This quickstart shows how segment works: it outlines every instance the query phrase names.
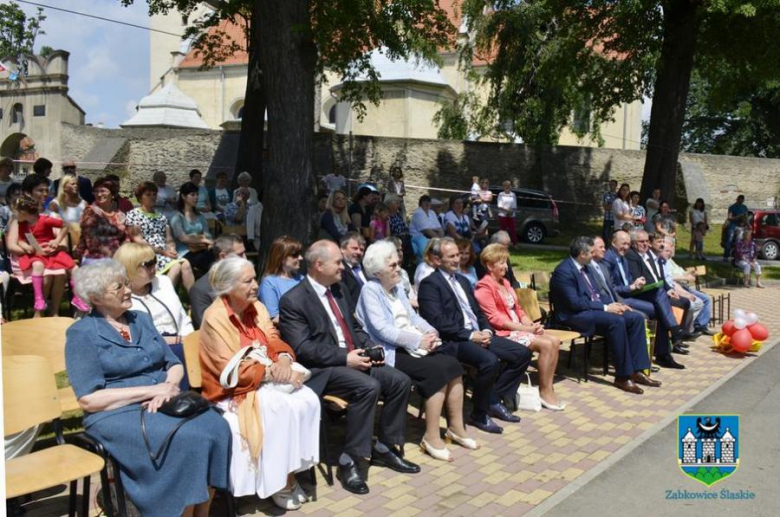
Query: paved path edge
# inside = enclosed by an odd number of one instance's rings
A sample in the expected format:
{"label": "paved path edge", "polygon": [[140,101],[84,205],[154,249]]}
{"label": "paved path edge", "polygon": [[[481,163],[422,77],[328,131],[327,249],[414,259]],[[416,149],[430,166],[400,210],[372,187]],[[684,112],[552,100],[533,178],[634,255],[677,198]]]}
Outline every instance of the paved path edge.
{"label": "paved path edge", "polygon": [[[578,491],[613,465],[618,462],[663,429],[676,420],[678,416],[704,399],[755,361],[746,361],[737,366],[717,381],[706,388],[692,399],[677,407],[667,416],[594,467],[548,498],[525,515],[529,517],[536,517],[544,515],[570,496]],[[780,337],[769,343],[765,343],[757,357],[761,356],[780,342]]]}

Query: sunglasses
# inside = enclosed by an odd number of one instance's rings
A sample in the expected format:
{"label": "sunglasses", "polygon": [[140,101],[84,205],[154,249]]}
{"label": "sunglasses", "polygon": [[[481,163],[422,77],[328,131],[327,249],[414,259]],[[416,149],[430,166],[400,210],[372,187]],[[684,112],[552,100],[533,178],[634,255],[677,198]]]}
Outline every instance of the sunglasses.
{"label": "sunglasses", "polygon": [[157,259],[156,257],[148,261],[144,262],[143,262],[139,264],[139,268],[143,268],[147,269],[156,268],[157,263]]}

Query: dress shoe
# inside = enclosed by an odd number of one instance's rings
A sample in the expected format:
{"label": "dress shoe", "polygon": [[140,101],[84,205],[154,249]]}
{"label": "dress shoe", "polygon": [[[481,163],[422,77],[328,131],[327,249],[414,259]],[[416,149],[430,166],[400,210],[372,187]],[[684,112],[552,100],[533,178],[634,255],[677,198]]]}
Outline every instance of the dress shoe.
{"label": "dress shoe", "polygon": [[684,355],[688,355],[690,353],[689,350],[683,347],[678,346],[674,346],[672,350],[673,353]]}
{"label": "dress shoe", "polygon": [[501,402],[494,404],[490,405],[489,410],[489,415],[500,420],[512,423],[516,423],[521,421],[520,417],[512,414]]}
{"label": "dress shoe", "polygon": [[564,402],[559,402],[557,405],[546,402],[543,398],[540,397],[540,401],[543,408],[553,411],[562,411],[566,408],[567,404]]}
{"label": "dress shoe", "polygon": [[284,510],[291,511],[301,509],[302,503],[298,501],[292,490],[287,488],[285,488],[272,495],[272,501],[280,508]]}
{"label": "dress shoe", "polygon": [[717,333],[715,331],[710,329],[706,327],[698,327],[697,326],[696,331],[701,333],[703,335],[709,336],[713,336]]}
{"label": "dress shoe", "polygon": [[500,434],[503,433],[503,427],[498,426],[489,416],[485,415],[481,417],[476,417],[472,416],[469,421],[469,425],[471,425],[485,432],[496,434]]}
{"label": "dress shoe", "polygon": [[614,382],[614,386],[622,390],[630,393],[639,394],[643,394],[644,390],[638,386],[629,378],[620,379],[616,378]]}
{"label": "dress shoe", "polygon": [[445,442],[450,443],[454,442],[463,447],[472,450],[476,450],[480,448],[480,445],[474,439],[466,437],[462,437],[456,434],[449,429],[445,433]]}
{"label": "dress shoe", "polygon": [[631,379],[634,383],[646,386],[653,387],[659,387],[662,385],[661,381],[654,380],[648,377],[643,373],[643,372],[639,371],[634,373],[631,377]]}
{"label": "dress shoe", "polygon": [[675,361],[672,355],[668,354],[669,355],[659,356],[655,358],[655,364],[664,368],[677,369],[685,369],[685,366]]}
{"label": "dress shoe", "polygon": [[340,481],[344,489],[350,492],[360,495],[368,494],[370,489],[360,475],[357,464],[354,462],[349,465],[345,465],[339,464],[337,470],[336,476]]}
{"label": "dress shoe", "polygon": [[423,438],[420,444],[420,447],[423,452],[428,454],[435,459],[449,462],[453,461],[450,451],[446,447],[439,449],[433,447]]}
{"label": "dress shoe", "polygon": [[310,500],[308,495],[296,481],[296,483],[292,490],[292,495],[300,504],[304,504]]}
{"label": "dress shoe", "polygon": [[389,468],[397,472],[408,474],[419,473],[421,470],[420,466],[406,460],[391,450],[384,453],[380,453],[375,449],[372,450],[371,465],[379,466]]}
{"label": "dress shoe", "polygon": [[702,333],[695,331],[691,333],[684,333],[682,337],[683,341],[694,341],[700,337]]}

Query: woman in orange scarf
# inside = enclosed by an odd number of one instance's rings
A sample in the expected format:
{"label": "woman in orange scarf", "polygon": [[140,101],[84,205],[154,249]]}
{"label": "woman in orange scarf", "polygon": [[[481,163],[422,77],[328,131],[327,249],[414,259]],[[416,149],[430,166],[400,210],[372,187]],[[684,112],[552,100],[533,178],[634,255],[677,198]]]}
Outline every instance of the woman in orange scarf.
{"label": "woman in orange scarf", "polygon": [[[257,301],[258,286],[254,267],[248,260],[238,257],[229,257],[215,264],[209,272],[209,280],[216,296],[215,302],[205,311],[200,337],[200,350],[203,395],[222,409],[233,433],[231,468],[231,483],[234,495],[243,496],[255,493],[261,498],[272,496],[274,503],[286,510],[298,509],[309,498],[295,480],[293,473],[306,470],[319,462],[319,439],[320,401],[315,393],[303,385],[305,374],[293,369],[294,352],[279,336],[265,307]],[[247,352],[246,347],[253,347],[252,356],[243,358],[237,365],[232,378],[222,373],[240,351]]]}

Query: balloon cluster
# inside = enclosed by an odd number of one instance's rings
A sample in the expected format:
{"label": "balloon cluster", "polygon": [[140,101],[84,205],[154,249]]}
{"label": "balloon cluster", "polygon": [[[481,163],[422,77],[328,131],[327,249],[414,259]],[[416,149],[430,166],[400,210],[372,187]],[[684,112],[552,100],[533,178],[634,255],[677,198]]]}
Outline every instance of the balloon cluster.
{"label": "balloon cluster", "polygon": [[721,332],[712,337],[717,348],[724,353],[739,352],[737,353],[755,352],[759,350],[765,340],[769,337],[769,333],[767,329],[763,324],[759,323],[759,318],[757,314],[753,312],[747,312],[741,309],[734,310],[734,319],[725,322],[721,328]]}

